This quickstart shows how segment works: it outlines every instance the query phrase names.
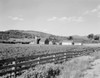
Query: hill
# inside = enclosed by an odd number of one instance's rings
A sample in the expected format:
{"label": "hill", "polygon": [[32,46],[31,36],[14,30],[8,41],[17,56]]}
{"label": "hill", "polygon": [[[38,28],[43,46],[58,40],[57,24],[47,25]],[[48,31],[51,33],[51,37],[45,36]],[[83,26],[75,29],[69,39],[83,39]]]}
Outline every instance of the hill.
{"label": "hill", "polygon": [[[97,42],[96,43],[100,42],[100,39],[98,40],[96,40],[92,39],[92,40],[88,38],[88,34],[87,36],[80,36],[76,35],[70,36],[60,36],[54,35],[47,33],[36,31],[31,31],[17,30],[10,30],[6,31],[0,31],[0,40],[9,40],[13,39],[11,40],[16,39],[29,40],[29,41],[35,38],[36,36],[42,39],[50,38],[48,39],[56,41],[70,40],[73,40],[79,42],[87,42],[85,43],[90,42],[95,42],[93,43]],[[100,35],[98,34],[93,36],[95,37],[93,38],[97,39],[99,37],[100,38]]]}
{"label": "hill", "polygon": [[37,31],[31,31],[17,30],[9,30],[7,31],[0,31],[0,40],[8,40],[12,38],[21,39],[25,38],[30,39],[34,39],[35,37],[36,36],[40,38],[48,38],[60,40],[64,40],[68,38],[67,37],[59,36],[54,35],[50,34]]}

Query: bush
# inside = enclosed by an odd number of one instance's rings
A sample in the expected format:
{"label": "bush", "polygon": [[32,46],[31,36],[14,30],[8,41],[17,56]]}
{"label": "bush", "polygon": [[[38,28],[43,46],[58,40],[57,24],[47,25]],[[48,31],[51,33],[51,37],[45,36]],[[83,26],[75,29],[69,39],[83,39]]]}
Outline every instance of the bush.
{"label": "bush", "polygon": [[60,64],[55,64],[51,63],[51,64],[40,65],[35,67],[35,69],[31,69],[28,71],[24,73],[24,78],[57,78],[57,76],[59,76],[62,72],[63,66],[59,65]]}

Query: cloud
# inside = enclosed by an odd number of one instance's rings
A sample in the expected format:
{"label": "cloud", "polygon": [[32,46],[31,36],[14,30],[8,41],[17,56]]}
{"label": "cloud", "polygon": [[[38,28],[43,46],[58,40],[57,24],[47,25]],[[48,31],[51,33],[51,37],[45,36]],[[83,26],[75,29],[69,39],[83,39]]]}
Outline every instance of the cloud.
{"label": "cloud", "polygon": [[82,14],[85,15],[96,13],[98,14],[99,11],[100,13],[100,5],[97,6],[97,7],[91,10],[86,11]]}
{"label": "cloud", "polygon": [[83,20],[84,22],[83,17],[79,16],[81,17],[75,17],[71,18],[72,21],[79,22],[83,22]]}
{"label": "cloud", "polygon": [[74,17],[63,17],[59,18],[57,17],[53,17],[47,20],[50,21],[60,21],[73,22],[83,22],[83,20],[84,22],[83,17],[79,16],[81,17],[72,16]]}
{"label": "cloud", "polygon": [[15,17],[12,16],[7,17],[13,20],[23,21],[24,19],[23,18],[14,16]]}
{"label": "cloud", "polygon": [[48,21],[54,21],[58,18],[56,17],[51,17],[53,18],[49,18]]}
{"label": "cloud", "polygon": [[96,12],[100,11],[100,5],[99,5],[94,9],[90,11],[94,13],[95,12]]}
{"label": "cloud", "polygon": [[58,19],[62,21],[67,20],[67,17],[62,17]]}

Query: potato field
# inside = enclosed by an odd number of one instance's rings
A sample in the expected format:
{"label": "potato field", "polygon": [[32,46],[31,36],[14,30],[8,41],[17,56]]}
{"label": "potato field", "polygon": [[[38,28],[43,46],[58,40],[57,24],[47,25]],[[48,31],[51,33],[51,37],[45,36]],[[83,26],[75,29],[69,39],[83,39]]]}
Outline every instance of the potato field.
{"label": "potato field", "polygon": [[0,60],[4,59],[21,57],[29,56],[34,55],[47,54],[59,52],[63,52],[74,51],[81,51],[85,50],[94,49],[94,50],[98,48],[99,50],[100,48],[100,47],[92,47],[94,46],[91,47],[87,46],[89,47],[85,46],[69,46],[55,45],[39,45],[25,44],[0,44]]}

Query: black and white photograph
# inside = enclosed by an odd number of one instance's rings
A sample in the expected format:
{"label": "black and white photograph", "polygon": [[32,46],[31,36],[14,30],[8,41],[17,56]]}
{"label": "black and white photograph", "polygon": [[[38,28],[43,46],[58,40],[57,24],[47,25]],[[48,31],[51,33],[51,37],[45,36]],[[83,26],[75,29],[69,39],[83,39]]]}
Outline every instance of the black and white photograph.
{"label": "black and white photograph", "polygon": [[0,0],[0,78],[100,78],[100,0]]}

